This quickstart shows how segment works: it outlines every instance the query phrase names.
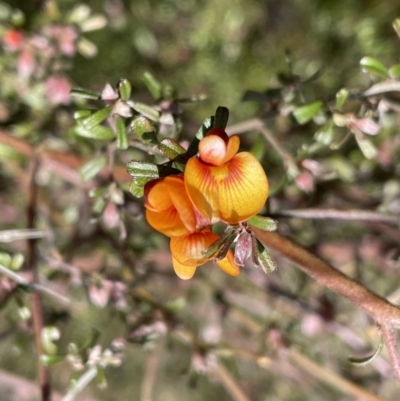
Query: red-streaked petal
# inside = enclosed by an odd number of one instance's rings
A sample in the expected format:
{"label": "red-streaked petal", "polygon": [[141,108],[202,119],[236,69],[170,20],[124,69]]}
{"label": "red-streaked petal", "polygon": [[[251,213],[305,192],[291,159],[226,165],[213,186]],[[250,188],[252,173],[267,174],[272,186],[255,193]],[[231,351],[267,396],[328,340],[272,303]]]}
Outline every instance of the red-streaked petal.
{"label": "red-streaked petal", "polygon": [[172,262],[174,270],[178,277],[184,280],[187,280],[192,278],[197,268],[196,266],[191,266],[185,265],[181,263],[173,257],[172,258]]}
{"label": "red-streaked petal", "polygon": [[229,275],[234,276],[238,276],[240,273],[240,269],[238,265],[234,262],[234,256],[232,250],[229,250],[227,256],[223,259],[219,261],[216,262],[217,264],[221,269],[222,270]]}
{"label": "red-streaked petal", "polygon": [[235,135],[231,137],[230,136],[227,146],[226,154],[225,156],[224,163],[228,162],[230,160],[235,156],[239,149],[240,144],[240,140],[239,136]]}
{"label": "red-streaked petal", "polygon": [[199,144],[199,149],[198,147],[200,157],[203,162],[208,163],[212,165],[219,166],[224,163],[227,151],[227,147],[225,141],[220,137],[216,135],[208,135],[202,139]]}
{"label": "red-streaked petal", "polygon": [[180,264],[191,266],[198,266],[207,262],[210,259],[203,256],[201,253],[220,237],[206,229],[206,231],[193,233],[177,238],[171,238],[170,247],[172,255]]}
{"label": "red-streaked petal", "polygon": [[196,229],[196,215],[193,204],[191,202],[185,188],[184,182],[182,176],[170,176],[165,178],[165,185],[172,203],[178,214],[181,220],[189,232],[194,232]]}
{"label": "red-streaked petal", "polygon": [[167,210],[162,212],[155,212],[149,209],[146,210],[146,219],[149,225],[153,227],[156,230],[169,237],[179,237],[187,234],[190,232],[182,221],[176,209],[171,208]]}
{"label": "red-streaked petal", "polygon": [[184,175],[186,190],[193,203],[200,212],[211,219],[212,223],[221,220],[229,224],[235,224],[248,219],[258,213],[265,203],[268,195],[268,181],[262,166],[254,156],[247,152],[240,152],[228,162],[221,166],[207,166],[196,158],[191,158],[186,165]]}
{"label": "red-streaked petal", "polygon": [[173,205],[170,197],[166,195],[168,194],[165,182],[165,179],[161,179],[154,184],[151,182],[145,185],[151,185],[151,189],[147,191],[146,196],[146,200],[145,207],[150,210],[161,212],[171,208]]}

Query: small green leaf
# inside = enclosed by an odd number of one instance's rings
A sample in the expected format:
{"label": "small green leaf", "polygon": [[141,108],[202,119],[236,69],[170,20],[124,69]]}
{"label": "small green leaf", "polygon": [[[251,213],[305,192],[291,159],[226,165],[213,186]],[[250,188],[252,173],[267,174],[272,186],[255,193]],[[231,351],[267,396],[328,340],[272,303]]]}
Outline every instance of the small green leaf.
{"label": "small green leaf", "polygon": [[40,358],[41,362],[46,366],[51,366],[63,361],[64,360],[64,356],[58,355],[52,355],[42,354]]}
{"label": "small green leaf", "polygon": [[359,147],[363,154],[367,159],[374,159],[377,155],[377,150],[370,140],[365,137],[361,132],[356,132],[354,136],[355,136],[357,142]]}
{"label": "small green leaf", "polygon": [[129,106],[139,113],[143,116],[146,117],[151,120],[156,122],[158,121],[160,116],[160,112],[153,107],[143,103],[137,102],[135,102],[131,101],[133,102],[128,102]]}
{"label": "small green leaf", "polygon": [[277,228],[277,221],[271,218],[257,215],[255,215],[247,221],[248,223],[249,224],[262,230],[267,231],[275,231]]}
{"label": "small green leaf", "polygon": [[82,88],[73,88],[72,90],[71,88],[70,94],[71,96],[75,96],[83,98],[96,100],[100,99],[100,95],[94,92],[92,92]]}
{"label": "small green leaf", "polygon": [[336,101],[335,108],[340,111],[342,107],[348,98],[349,94],[349,91],[345,88],[341,88],[336,94]]}
{"label": "small green leaf", "polygon": [[123,101],[127,101],[130,99],[132,87],[130,82],[126,79],[122,79],[119,83],[119,90],[120,96]]}
{"label": "small green leaf", "polygon": [[359,366],[363,366],[367,365],[373,361],[381,352],[383,348],[384,343],[383,338],[381,338],[376,350],[373,354],[368,356],[364,358],[358,358],[350,357],[348,360],[351,364]]}
{"label": "small green leaf", "polygon": [[88,182],[99,173],[106,164],[107,163],[107,159],[105,156],[101,156],[93,159],[89,161],[79,168],[78,170],[81,177],[84,182]]}
{"label": "small green leaf", "polygon": [[267,274],[271,273],[277,269],[277,265],[275,261],[269,253],[261,243],[261,242],[256,239],[255,236],[252,236],[252,254],[253,262],[257,267],[261,267],[262,270]]}
{"label": "small green leaf", "polygon": [[146,86],[155,100],[159,100],[161,98],[162,94],[162,87],[160,83],[148,72],[147,72],[143,74],[143,80]]}
{"label": "small green leaf", "polygon": [[400,64],[393,65],[395,66],[390,67],[389,71],[388,71],[391,78],[398,78],[400,75]]}
{"label": "small green leaf", "polygon": [[317,131],[315,135],[316,142],[317,141],[327,146],[328,146],[332,143],[334,139],[335,133],[334,129],[335,125],[332,119],[331,119],[319,129]]}
{"label": "small green leaf", "polygon": [[180,156],[186,153],[186,150],[175,140],[171,138],[165,138],[160,142],[159,147],[160,150],[164,156],[171,160],[175,160],[179,158],[179,156]]}
{"label": "small green leaf", "polygon": [[7,268],[11,268],[12,260],[12,258],[10,254],[4,252],[0,252],[0,264]]}
{"label": "small green leaf", "polygon": [[206,119],[205,119],[203,123],[197,132],[190,145],[187,152],[188,157],[191,157],[196,155],[198,151],[198,146],[200,141],[214,125],[214,117],[210,117]]}
{"label": "small green leaf", "polygon": [[399,38],[400,38],[400,18],[398,18],[393,21],[392,25]]}
{"label": "small green leaf", "polygon": [[21,253],[16,253],[12,258],[11,264],[10,265],[10,269],[14,271],[18,271],[22,266],[24,262],[24,255]]}
{"label": "small green leaf", "polygon": [[106,200],[103,198],[99,198],[94,202],[92,209],[94,214],[97,215],[101,215],[103,212],[107,204]]}
{"label": "small green leaf", "polygon": [[174,168],[167,166],[159,165],[151,163],[144,162],[138,161],[130,161],[127,166],[127,170],[130,175],[133,176],[137,185],[143,185],[150,180],[155,179],[173,174],[178,174],[182,172]]}
{"label": "small green leaf", "polygon": [[333,116],[333,121],[335,125],[339,127],[343,127],[347,126],[348,122],[348,117],[345,116],[345,115],[337,113],[334,113]]}
{"label": "small green leaf", "polygon": [[81,121],[82,126],[87,129],[91,129],[100,124],[111,114],[112,110],[112,106],[109,106],[99,110]]}
{"label": "small green leaf", "polygon": [[53,343],[58,340],[59,340],[60,336],[60,331],[54,326],[46,326],[48,327],[44,327],[41,331],[41,340],[43,347],[44,351],[48,354],[52,355],[56,354],[57,350],[57,346]]}
{"label": "small green leaf", "polygon": [[134,119],[131,123],[131,128],[134,134],[141,138],[146,134],[152,133],[156,133],[153,124],[146,117],[140,116]]}
{"label": "small green leaf", "polygon": [[100,367],[98,367],[97,372],[96,378],[97,384],[98,385],[100,389],[105,389],[107,386],[107,381],[104,370]]}
{"label": "small green leaf", "polygon": [[221,106],[219,106],[216,110],[214,122],[214,127],[217,127],[223,129],[224,131],[226,127],[229,119],[229,109],[225,107]]}
{"label": "small green leaf", "polygon": [[129,187],[129,191],[134,197],[139,198],[143,197],[144,195],[144,186],[142,185],[137,185],[133,180]]}
{"label": "small green leaf", "polygon": [[91,111],[89,110],[78,110],[74,112],[73,116],[75,120],[82,120],[86,118],[91,115]]}
{"label": "small green leaf", "polygon": [[98,140],[105,140],[107,141],[113,139],[115,135],[113,131],[110,129],[106,127],[98,125],[90,129],[88,129],[81,125],[77,125],[74,129],[75,133],[83,137]]}
{"label": "small green leaf", "polygon": [[368,73],[386,78],[388,78],[389,74],[387,68],[378,60],[374,58],[370,57],[364,57],[360,60],[360,64],[361,66],[363,71]]}
{"label": "small green leaf", "polygon": [[115,123],[116,123],[117,143],[117,147],[120,149],[127,149],[129,145],[128,140],[128,136],[124,120],[121,116],[116,116]]}
{"label": "small green leaf", "polygon": [[311,120],[321,109],[323,105],[324,104],[320,101],[316,101],[299,107],[297,108],[293,111],[293,115],[299,124],[304,124]]}

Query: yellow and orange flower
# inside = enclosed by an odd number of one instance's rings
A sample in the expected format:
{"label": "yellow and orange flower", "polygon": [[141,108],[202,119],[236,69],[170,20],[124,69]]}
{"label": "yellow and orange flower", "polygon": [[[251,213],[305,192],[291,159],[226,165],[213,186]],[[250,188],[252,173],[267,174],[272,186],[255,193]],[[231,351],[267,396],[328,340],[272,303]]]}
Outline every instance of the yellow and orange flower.
{"label": "yellow and orange flower", "polygon": [[149,224],[158,231],[169,237],[177,237],[191,233],[195,231],[197,224],[196,213],[192,204],[186,192],[182,175],[171,175],[166,177],[150,181],[145,186],[145,196],[146,218]]}
{"label": "yellow and orange flower", "polygon": [[[206,229],[180,237],[171,238],[170,246],[172,257],[173,267],[177,275],[182,279],[188,279],[192,278],[198,266],[204,264],[210,260],[210,258],[204,257],[202,253],[205,250],[213,243],[220,238],[217,234],[211,232],[210,228],[206,228]],[[237,276],[240,272],[240,268],[234,261],[233,251],[229,250],[227,255],[223,260],[216,261],[217,265],[226,273],[232,276]]]}
{"label": "yellow and orange flower", "polygon": [[186,190],[192,202],[199,211],[213,223],[220,221],[233,225],[249,219],[258,213],[264,205],[268,196],[268,181],[262,166],[254,156],[247,152],[238,152],[240,141],[238,136],[228,137],[224,130],[214,127],[200,142],[198,156],[190,159],[185,167],[184,178]]}

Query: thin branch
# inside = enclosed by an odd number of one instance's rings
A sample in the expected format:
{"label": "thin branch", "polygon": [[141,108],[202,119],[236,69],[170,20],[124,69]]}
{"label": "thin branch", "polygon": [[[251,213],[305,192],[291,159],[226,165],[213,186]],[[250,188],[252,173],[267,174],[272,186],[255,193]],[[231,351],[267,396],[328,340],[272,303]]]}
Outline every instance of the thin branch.
{"label": "thin branch", "polygon": [[[251,401],[250,399],[243,391],[232,377],[228,371],[220,364],[215,356],[214,356],[213,360],[208,363],[208,370],[212,377],[216,377],[221,383],[227,392],[231,397],[235,401]],[[210,358],[214,355],[209,355]]]}
{"label": "thin branch", "polygon": [[400,380],[400,355],[394,351],[394,341],[390,342],[394,332],[394,327],[400,327],[400,308],[390,303],[385,299],[377,295],[360,284],[346,276],[342,273],[290,240],[277,233],[267,232],[254,228],[252,228],[257,237],[264,245],[277,251],[283,256],[295,264],[304,272],[317,281],[331,290],[343,296],[362,309],[367,313],[386,331],[387,336],[383,330],[385,343],[390,355],[393,367],[397,376]]}
{"label": "thin branch", "polygon": [[[51,401],[52,397],[51,392],[50,373],[48,368],[41,361],[41,356],[44,352],[41,338],[41,334],[44,326],[42,306],[40,295],[38,292],[34,292],[31,296],[33,326],[34,330],[38,362],[39,381],[41,389],[42,401]],[[28,195],[26,211],[27,217],[27,227],[30,231],[35,229],[37,190],[36,181],[36,174],[39,163],[35,156],[34,156],[31,163],[31,169],[29,179]],[[33,283],[37,283],[38,279],[37,252],[36,239],[27,239],[28,254],[27,255],[27,269],[33,273]]]}
{"label": "thin branch", "polygon": [[400,380],[400,357],[399,350],[396,333],[395,329],[389,324],[382,324],[380,327],[381,331],[386,347],[391,363],[398,380]]}
{"label": "thin branch", "polygon": [[288,355],[291,361],[292,361],[303,370],[320,380],[334,387],[343,392],[354,396],[365,401],[386,401],[385,399],[373,394],[359,386],[339,376],[335,373],[315,363],[305,356],[291,347],[288,351]]}
{"label": "thin branch", "polygon": [[400,216],[386,214],[365,210],[348,210],[326,209],[316,209],[309,208],[305,209],[284,210],[274,213],[274,217],[294,217],[308,219],[331,219],[342,220],[357,221],[380,222],[395,224],[400,224]]}
{"label": "thin branch", "polygon": [[158,367],[160,360],[160,354],[163,342],[163,338],[160,338],[157,344],[155,349],[150,352],[147,359],[147,363],[142,386],[141,391],[141,401],[152,401],[152,395],[157,374]]}
{"label": "thin branch", "polygon": [[97,375],[97,367],[93,367],[88,370],[79,378],[73,387],[64,397],[61,401],[72,401],[75,399],[76,395],[80,393]]}
{"label": "thin branch", "polygon": [[4,230],[0,231],[0,242],[11,242],[19,240],[36,239],[38,239],[46,237],[46,233],[43,231],[27,229],[14,229],[10,230]]}

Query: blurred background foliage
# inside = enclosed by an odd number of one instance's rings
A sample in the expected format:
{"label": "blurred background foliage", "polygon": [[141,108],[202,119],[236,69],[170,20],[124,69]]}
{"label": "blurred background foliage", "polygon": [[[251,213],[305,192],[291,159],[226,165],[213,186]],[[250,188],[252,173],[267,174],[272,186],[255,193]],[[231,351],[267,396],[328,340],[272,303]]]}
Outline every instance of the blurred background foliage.
{"label": "blurred background foliage", "polygon": [[[342,87],[365,89],[379,79],[361,72],[359,61],[364,56],[373,56],[389,67],[398,63],[400,42],[391,24],[400,14],[400,5],[390,1],[201,0],[91,0],[81,4],[75,0],[43,1],[16,0],[0,3],[1,38],[14,26],[29,36],[39,32],[49,40],[44,47],[35,42],[37,54],[17,60],[10,49],[2,50],[0,61],[0,121],[2,129],[9,129],[14,136],[37,146],[45,144],[54,150],[70,150],[79,155],[102,155],[105,147],[77,138],[71,134],[74,110],[87,105],[78,100],[73,105],[66,94],[72,85],[101,93],[107,82],[115,86],[121,78],[129,79],[136,100],[153,102],[141,76],[147,71],[183,98],[207,96],[202,102],[182,104],[183,139],[191,139],[203,120],[222,104],[231,110],[230,124],[269,112],[258,102],[240,102],[247,90],[262,92],[282,86],[282,74],[298,74],[303,80],[321,71],[304,91],[304,102],[332,98]],[[102,331],[98,343],[107,348],[116,339],[137,335],[136,344],[125,347],[122,367],[107,367],[108,389],[101,389],[93,385],[87,394],[99,400],[139,400],[148,361],[148,349],[156,349],[160,357],[153,399],[182,400],[232,399],[224,387],[202,375],[202,345],[194,350],[173,336],[161,341],[152,339],[144,347],[135,330],[145,324],[152,325],[172,314],[206,342],[213,343],[214,336],[227,346],[259,351],[260,338],[268,337],[266,353],[272,359],[266,370],[260,368],[264,361],[227,356],[225,365],[251,399],[276,401],[349,400],[352,396],[343,396],[339,385],[332,387],[293,368],[291,360],[274,352],[275,327],[312,359],[389,400],[395,400],[400,387],[390,378],[387,362],[381,357],[374,367],[356,368],[345,361],[350,353],[370,353],[377,341],[375,328],[363,315],[334,294],[329,294],[294,268],[286,265],[267,279],[259,272],[245,272],[235,281],[215,271],[199,270],[197,279],[190,284],[180,282],[171,271],[166,241],[143,223],[140,203],[128,202],[129,245],[134,254],[131,264],[139,271],[139,278],[161,304],[156,306],[134,291],[111,287],[116,280],[128,286],[133,279],[128,267],[130,255],[115,243],[116,233],[107,230],[110,220],[92,232],[79,222],[82,214],[92,213],[81,187],[63,183],[44,171],[38,176],[43,210],[52,214],[38,221],[40,227],[51,225],[64,234],[40,246],[44,254],[53,248],[68,258],[78,273],[68,265],[61,272],[48,261],[41,267],[47,279],[67,280],[76,273],[85,286],[73,285],[74,307],[67,311],[45,301],[46,325],[56,325],[61,333],[58,349],[64,353],[71,341],[83,347],[95,327]],[[384,212],[397,213],[399,192],[397,115],[390,117],[375,144],[381,152],[378,162],[367,160],[353,142],[338,152],[318,152],[319,161],[338,171],[337,179],[315,184],[306,180],[279,185],[284,170],[274,151],[259,142],[255,133],[244,135],[244,144],[261,158],[277,195],[271,204],[277,209],[312,206],[372,207]],[[379,233],[367,233],[363,225],[295,219],[281,222],[281,229],[385,296],[399,287],[398,271],[387,264],[381,269],[382,253],[394,250],[393,240],[383,241]],[[29,304],[28,295],[22,292],[0,312],[2,369],[36,380],[34,345],[24,306]],[[1,229],[26,227],[23,215],[25,195],[12,189],[15,182],[25,182],[25,160],[20,154],[0,145]],[[286,115],[269,123],[280,135],[286,150],[302,159],[301,146],[312,143],[317,126],[296,124]],[[71,375],[71,367],[61,364],[51,367],[55,388],[64,393]],[[44,31],[46,27],[70,24],[78,31]],[[136,149],[130,149],[121,161],[145,157]],[[11,248],[2,245],[3,252],[25,252],[22,244]],[[87,243],[73,230],[77,228],[87,235]],[[163,337],[165,328],[156,326],[153,331]],[[174,303],[171,310],[162,307]]]}

